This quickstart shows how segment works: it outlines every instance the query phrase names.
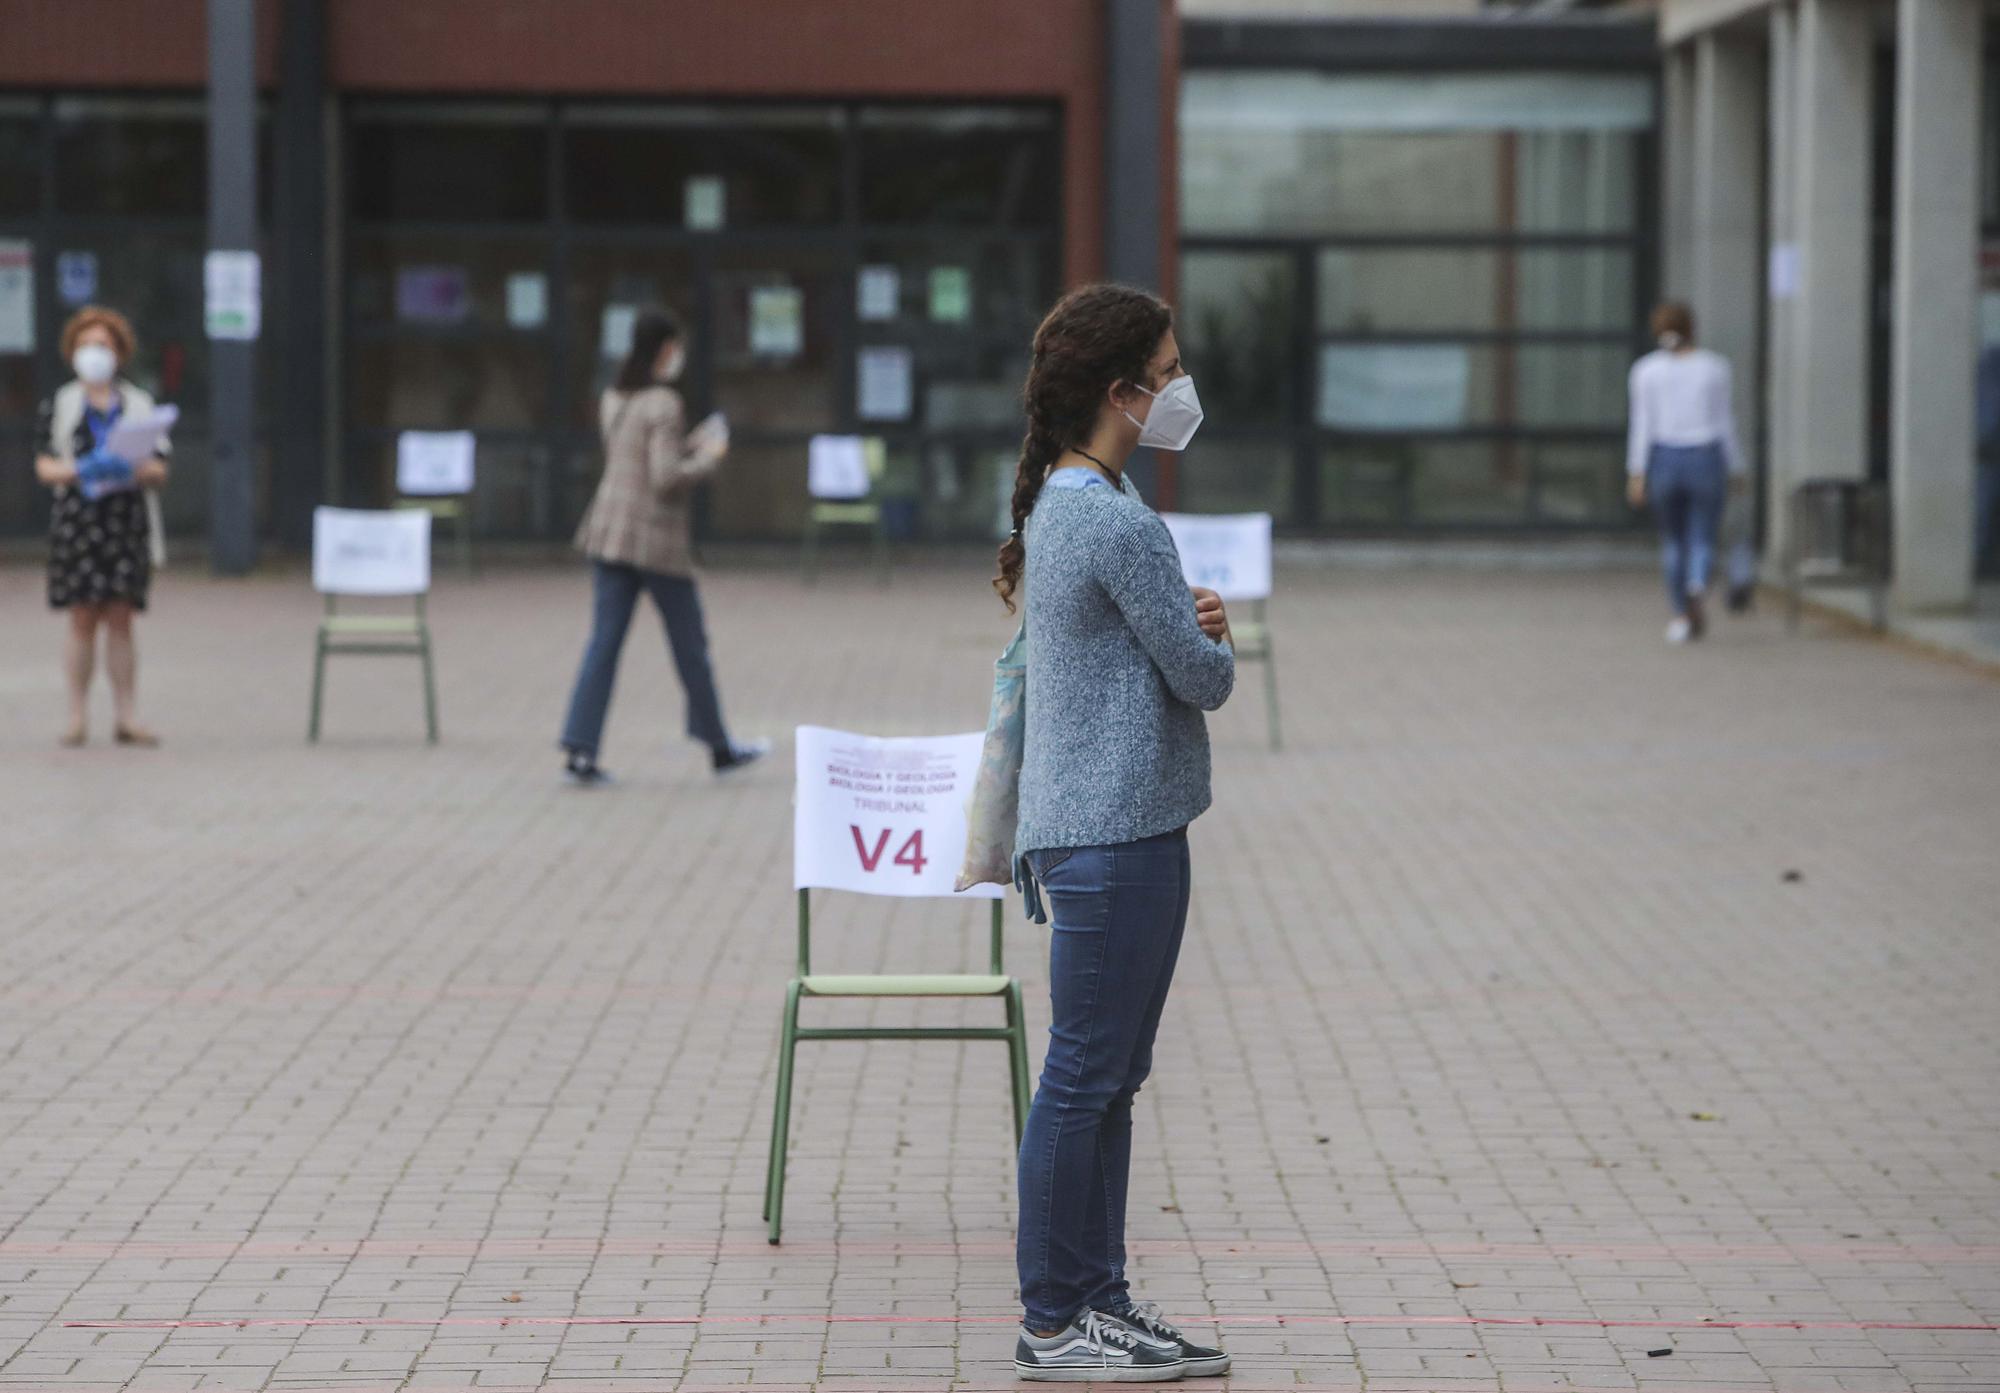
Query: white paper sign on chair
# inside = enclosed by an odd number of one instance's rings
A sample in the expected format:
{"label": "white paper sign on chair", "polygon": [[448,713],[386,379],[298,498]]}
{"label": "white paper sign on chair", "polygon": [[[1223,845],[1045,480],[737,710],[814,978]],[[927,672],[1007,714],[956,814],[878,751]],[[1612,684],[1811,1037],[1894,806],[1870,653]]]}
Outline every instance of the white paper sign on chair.
{"label": "white paper sign on chair", "polygon": [[430,584],[430,514],[422,511],[368,511],[319,507],[314,511],[313,576],[315,589],[324,594],[355,596],[410,596],[427,592]]}
{"label": "white paper sign on chair", "polygon": [[444,496],[468,494],[474,489],[476,442],[473,432],[404,431],[398,437],[397,468],[397,486],[399,493],[408,496]]}
{"label": "white paper sign on chair", "polygon": [[814,435],[809,442],[808,473],[808,490],[813,499],[828,501],[850,501],[865,498],[872,488],[867,465],[865,441],[861,436]]}
{"label": "white paper sign on chair", "polygon": [[1270,514],[1204,515],[1168,513],[1160,515],[1174,537],[1187,583],[1216,591],[1226,602],[1269,599],[1272,589],[1272,519]]}
{"label": "white paper sign on chair", "polygon": [[1002,887],[984,884],[955,897],[953,884],[965,845],[967,814],[984,739],[983,731],[939,737],[881,738],[810,726],[796,730],[797,776],[795,807],[795,888],[823,888],[902,897],[1002,898]]}

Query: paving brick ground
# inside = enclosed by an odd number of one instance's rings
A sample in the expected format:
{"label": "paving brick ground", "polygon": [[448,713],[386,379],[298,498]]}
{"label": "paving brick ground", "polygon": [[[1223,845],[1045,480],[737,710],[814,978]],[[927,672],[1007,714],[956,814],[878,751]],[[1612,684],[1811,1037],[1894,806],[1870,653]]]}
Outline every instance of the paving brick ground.
{"label": "paving brick ground", "polygon": [[[436,596],[446,743],[422,747],[413,670],[357,660],[335,670],[325,744],[302,743],[313,600],[296,576],[233,585],[171,575],[144,627],[146,697],[165,750],[58,752],[57,637],[31,568],[0,575],[0,1384],[11,1389],[994,1389],[1010,1387],[1012,1162],[997,1046],[820,1045],[805,1054],[786,1245],[766,1246],[758,1216],[780,990],[790,955],[785,765],[718,789],[674,736],[680,707],[654,630],[634,634],[606,752],[622,786],[583,793],[558,784],[550,745],[586,608],[575,571],[500,573]],[[1237,1352],[1236,1390],[1974,1393],[2000,1383],[2000,681],[1855,637],[1750,620],[1691,652],[1664,649],[1646,577],[1293,572],[1278,609],[1288,747],[1267,753],[1253,688],[1216,719],[1218,810],[1198,825],[1195,920],[1141,1121],[1132,1224],[1140,1286]],[[730,713],[745,733],[810,721],[892,733],[975,727],[1004,622],[970,563],[905,573],[888,592],[843,575],[808,593],[787,573],[721,568],[706,586]],[[829,904],[823,963],[971,967],[979,935],[963,906]],[[1010,917],[1009,949],[1043,1018],[1040,934]],[[945,1020],[958,1008],[882,1006],[860,1013]]]}

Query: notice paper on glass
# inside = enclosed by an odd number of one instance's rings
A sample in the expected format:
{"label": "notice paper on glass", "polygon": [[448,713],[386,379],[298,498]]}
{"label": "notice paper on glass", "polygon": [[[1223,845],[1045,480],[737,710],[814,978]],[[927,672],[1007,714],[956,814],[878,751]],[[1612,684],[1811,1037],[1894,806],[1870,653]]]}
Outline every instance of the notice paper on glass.
{"label": "notice paper on glass", "polygon": [[751,288],[749,306],[749,339],[751,352],[759,357],[796,358],[803,350],[803,292],[795,286],[761,286]]}
{"label": "notice paper on glass", "polygon": [[694,176],[687,179],[684,186],[684,223],[689,230],[719,230],[726,224],[725,181],[719,176]]}
{"label": "notice paper on glass", "polygon": [[[816,727],[799,727],[796,732],[794,888],[829,888],[885,896],[949,898],[967,845],[967,815],[985,738],[983,732],[916,738],[879,738]],[[959,899],[1000,899],[1004,887],[989,884],[971,887]]]}
{"label": "notice paper on glass", "polygon": [[470,318],[472,309],[469,275],[465,267],[449,265],[423,265],[399,268],[396,278],[396,317],[403,322],[446,325],[461,324]]}
{"label": "notice paper on glass", "polygon": [[933,321],[941,323],[965,323],[971,316],[971,276],[967,268],[955,266],[939,266],[930,271],[930,314]]}
{"label": "notice paper on glass", "polygon": [[897,267],[890,265],[872,265],[859,268],[857,290],[857,313],[860,320],[878,322],[896,319],[900,311],[900,274]]}
{"label": "notice paper on glass", "polygon": [[20,240],[0,240],[0,355],[33,353],[35,333],[33,257],[32,243]]}
{"label": "notice paper on glass", "polygon": [[405,431],[398,435],[397,486],[399,493],[410,496],[440,496],[469,494],[474,487],[476,442],[473,432]]}
{"label": "notice paper on glass", "polygon": [[1768,294],[1771,300],[1788,300],[1798,297],[1801,277],[1801,261],[1799,245],[1795,242],[1779,242],[1769,247]]}
{"label": "notice paper on glass", "polygon": [[1321,347],[1319,369],[1318,422],[1330,428],[1389,430],[1402,429],[1453,429],[1465,425],[1470,383],[1470,362],[1467,350],[1461,345],[1376,345],[1326,344]]}
{"label": "notice paper on glass", "polygon": [[58,296],[65,305],[78,306],[87,303],[96,298],[98,285],[98,258],[93,251],[65,251],[58,254],[57,262]]}
{"label": "notice paper on glass", "polygon": [[506,284],[506,294],[508,321],[511,328],[534,329],[544,327],[548,314],[548,278],[542,272],[517,272],[509,275]]}
{"label": "notice paper on glass", "polygon": [[909,419],[913,410],[913,355],[909,348],[894,346],[878,346],[860,349],[857,362],[857,413],[862,419],[878,421],[900,421]]}
{"label": "notice paper on glass", "polygon": [[637,306],[622,304],[609,304],[602,310],[599,351],[601,359],[622,360],[630,351],[637,314]]}
{"label": "notice paper on glass", "polygon": [[155,407],[151,412],[118,420],[105,442],[105,451],[135,464],[144,462],[157,454],[163,454],[168,447],[169,433],[178,420],[179,412],[176,406],[169,404]]}
{"label": "notice paper on glass", "polygon": [[811,496],[818,500],[839,501],[862,499],[870,492],[871,482],[867,466],[865,442],[862,437],[824,434],[812,436],[809,446],[808,490]]}

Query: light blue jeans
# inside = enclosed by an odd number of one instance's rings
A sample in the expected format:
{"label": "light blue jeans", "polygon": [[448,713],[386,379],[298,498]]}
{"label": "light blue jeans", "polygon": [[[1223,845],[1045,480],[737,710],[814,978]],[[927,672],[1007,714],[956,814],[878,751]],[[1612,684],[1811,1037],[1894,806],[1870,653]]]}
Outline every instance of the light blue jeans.
{"label": "light blue jeans", "polygon": [[1656,444],[1651,448],[1646,488],[1660,529],[1663,576],[1673,614],[1687,613],[1688,597],[1705,591],[1714,565],[1716,539],[1727,495],[1727,469],[1720,444],[1683,447]]}

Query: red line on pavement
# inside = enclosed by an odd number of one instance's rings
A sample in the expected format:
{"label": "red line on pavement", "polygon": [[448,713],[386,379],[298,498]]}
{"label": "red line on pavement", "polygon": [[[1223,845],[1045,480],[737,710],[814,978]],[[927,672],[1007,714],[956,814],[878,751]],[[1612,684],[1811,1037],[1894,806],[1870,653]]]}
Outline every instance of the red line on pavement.
{"label": "red line on pavement", "polygon": [[[84,1260],[283,1257],[290,1258],[466,1257],[473,1258],[659,1256],[824,1258],[873,1256],[932,1257],[1012,1255],[1013,1241],[796,1240],[775,1251],[762,1239],[388,1239],[279,1241],[0,1241],[0,1257]],[[2000,1244],[1672,1244],[1504,1243],[1395,1241],[1225,1240],[1133,1240],[1128,1246],[1137,1255],[1197,1254],[1218,1259],[1234,1256],[1407,1257],[1540,1261],[1566,1259],[1629,1261],[1736,1262],[1807,1261],[2000,1263]]]}
{"label": "red line on pavement", "polygon": [[[670,1316],[599,1316],[291,1317],[198,1318],[146,1320],[65,1320],[64,1328],[135,1330],[150,1329],[295,1327],[632,1326],[688,1326],[718,1324],[1016,1325],[1015,1316],[935,1316],[872,1314],[745,1314]],[[1927,1322],[1734,1320],[1695,1318],[1679,1320],[1520,1316],[1403,1316],[1243,1314],[1211,1316],[1199,1323],[1223,1326],[1266,1325],[1275,1327],[1320,1325],[1585,1327],[1606,1329],[1872,1330],[2000,1333],[2000,1324]]]}

